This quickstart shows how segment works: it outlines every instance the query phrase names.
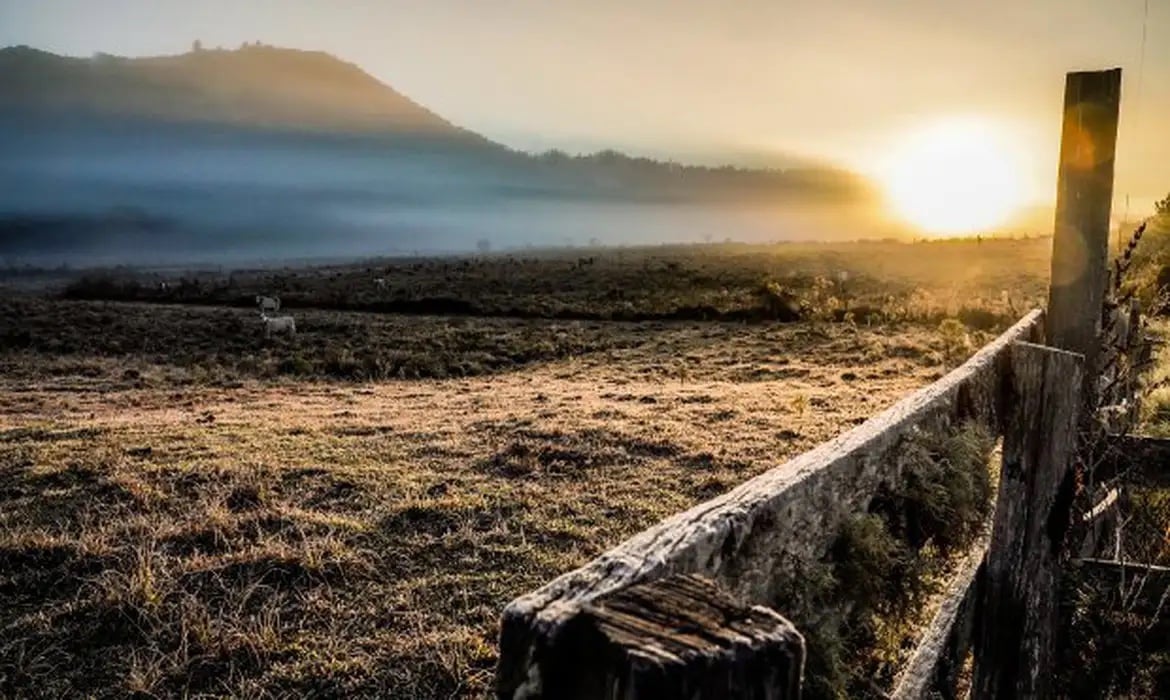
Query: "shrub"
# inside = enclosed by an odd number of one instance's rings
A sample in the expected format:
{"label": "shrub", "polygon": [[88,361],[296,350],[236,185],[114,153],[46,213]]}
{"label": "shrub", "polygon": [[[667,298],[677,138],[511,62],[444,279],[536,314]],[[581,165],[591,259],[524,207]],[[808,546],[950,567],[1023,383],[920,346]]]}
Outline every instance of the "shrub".
{"label": "shrub", "polygon": [[902,660],[903,646],[924,601],[933,592],[949,556],[970,545],[990,510],[992,491],[987,459],[995,443],[985,428],[972,424],[907,440],[900,453],[901,480],[880,492],[868,510],[845,520],[826,559],[794,573],[788,591],[781,592],[782,607],[807,638],[808,654],[805,691],[809,698],[836,698],[872,695],[875,688],[890,681]]}
{"label": "shrub", "polygon": [[972,307],[964,306],[958,310],[957,318],[963,325],[976,330],[992,332],[1002,329],[1008,324],[1014,322],[1015,318],[1007,318],[1002,314],[983,307]]}
{"label": "shrub", "polygon": [[764,315],[768,318],[772,319],[790,321],[798,320],[804,315],[804,310],[798,298],[786,288],[773,281],[767,281],[761,285],[757,292]]}
{"label": "shrub", "polygon": [[277,370],[280,374],[299,375],[309,375],[313,373],[314,368],[312,362],[305,358],[299,355],[282,358],[277,365]]}
{"label": "shrub", "polygon": [[350,349],[346,347],[331,348],[327,351],[326,356],[322,362],[322,371],[328,376],[336,378],[353,380],[363,378],[364,374],[362,363],[358,360]]}
{"label": "shrub", "polygon": [[67,299],[122,300],[132,300],[138,298],[141,291],[141,285],[135,280],[118,278],[108,275],[87,275],[68,284],[62,292],[62,296]]}
{"label": "shrub", "polygon": [[939,325],[939,334],[943,345],[942,350],[948,364],[958,364],[965,360],[970,353],[971,347],[970,338],[966,326],[956,319],[949,318],[943,320]]}

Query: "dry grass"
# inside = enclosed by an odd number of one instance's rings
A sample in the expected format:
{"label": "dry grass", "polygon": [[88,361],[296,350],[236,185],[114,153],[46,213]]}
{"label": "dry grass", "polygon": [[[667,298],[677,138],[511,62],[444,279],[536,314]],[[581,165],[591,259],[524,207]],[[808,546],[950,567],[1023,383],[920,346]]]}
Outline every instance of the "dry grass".
{"label": "dry grass", "polygon": [[211,383],[235,383],[244,378],[275,378],[366,380],[397,378],[438,378],[479,375],[519,368],[528,364],[639,344],[646,332],[661,326],[650,324],[608,324],[541,320],[422,317],[301,310],[296,313],[297,337],[278,335],[266,340],[256,311],[220,307],[65,301],[26,297],[0,299],[0,351],[5,372],[32,376],[54,373],[69,375],[101,375],[104,371],[88,363],[95,357],[114,358],[125,365],[124,379],[134,384],[144,372],[164,384],[174,386]]}
{"label": "dry grass", "polygon": [[[231,387],[170,383],[171,367],[143,354],[129,356],[138,377],[126,379],[126,366],[112,357],[46,357],[45,367],[7,376],[0,395],[0,653],[0,695],[76,696],[177,695],[442,697],[485,694],[491,686],[497,617],[506,601],[580,564],[656,520],[715,495],[864,419],[944,370],[948,341],[928,330],[798,326],[668,325],[640,330],[635,343],[507,373],[475,378],[366,384],[242,380]],[[23,366],[30,356],[18,353],[6,361]]]}
{"label": "dry grass", "polygon": [[[1150,487],[1139,478],[1132,478],[1129,483],[1125,529],[1119,556],[1127,561],[1137,561],[1170,567],[1170,490]],[[1161,437],[1170,436],[1170,392],[1165,385],[1170,384],[1170,345],[1165,344],[1170,337],[1170,323],[1163,319],[1155,319],[1150,325],[1150,332],[1158,342],[1152,365],[1142,379],[1143,392],[1139,433]]]}
{"label": "dry grass", "polygon": [[[379,311],[393,313],[596,320],[731,320],[788,319],[789,304],[775,305],[776,297],[795,301],[805,318],[885,322],[914,320],[936,325],[949,316],[984,329],[1006,326],[1045,298],[1051,239],[963,239],[914,243],[886,242],[757,245],[733,244],[538,251],[463,258],[409,258],[372,261],[360,264],[300,269],[166,273],[170,288],[160,290],[161,275],[117,270],[77,277],[64,292],[71,299],[124,300],[252,307],[255,294],[278,294],[288,308]],[[385,278],[386,289],[376,288],[374,278]]]}
{"label": "dry grass", "polygon": [[[0,302],[0,600],[0,696],[446,697],[484,695],[492,684],[498,615],[507,601],[554,578],[658,520],[726,490],[862,421],[957,363],[1043,294],[1049,241],[988,241],[905,244],[722,246],[538,253],[462,260],[403,260],[337,268],[186,275],[163,294],[149,275],[78,289],[96,297],[173,301],[167,305],[10,296]],[[297,316],[298,338],[263,340],[250,304],[256,292],[279,292]],[[715,319],[781,316],[790,294],[806,321],[784,325],[711,322]],[[352,310],[458,312],[460,316],[382,315]],[[378,293],[373,276],[387,276],[392,289]],[[882,625],[865,634],[890,637]]]}

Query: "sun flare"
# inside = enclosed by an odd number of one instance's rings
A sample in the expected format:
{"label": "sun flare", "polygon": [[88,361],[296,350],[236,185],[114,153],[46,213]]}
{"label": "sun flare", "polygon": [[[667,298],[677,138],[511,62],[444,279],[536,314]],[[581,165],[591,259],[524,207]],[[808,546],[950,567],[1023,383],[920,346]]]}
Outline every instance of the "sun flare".
{"label": "sun flare", "polygon": [[1024,169],[1018,161],[1018,151],[1003,131],[984,121],[970,119],[940,122],[915,131],[896,145],[880,177],[890,206],[897,215],[931,235],[960,235],[985,231],[1003,224],[1025,204]]}

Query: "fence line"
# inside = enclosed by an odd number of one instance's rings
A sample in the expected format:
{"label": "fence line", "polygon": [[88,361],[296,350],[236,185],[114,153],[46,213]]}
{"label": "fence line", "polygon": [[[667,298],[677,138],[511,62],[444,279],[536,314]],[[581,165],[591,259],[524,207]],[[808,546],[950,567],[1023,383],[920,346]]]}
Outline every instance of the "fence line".
{"label": "fence line", "polygon": [[700,574],[709,577],[734,596],[751,604],[774,605],[787,577],[802,566],[819,560],[832,544],[846,515],[864,511],[881,487],[899,479],[897,453],[904,440],[924,431],[932,432],[966,421],[979,422],[993,434],[1001,433],[1002,393],[1012,343],[1039,340],[1044,314],[1034,310],[948,375],[911,395],[852,430],[742,484],[734,490],[653,526],[581,567],[508,604],[502,618],[497,688],[501,697],[539,697],[549,682],[559,654],[560,632],[587,604],[622,588],[679,573]]}
{"label": "fence line", "polygon": [[[882,488],[896,485],[903,475],[900,448],[920,434],[933,434],[971,420],[1004,440],[1002,469],[990,540],[976,540],[895,689],[897,698],[954,697],[956,676],[970,649],[974,650],[973,698],[1050,696],[1062,574],[1071,550],[1083,557],[1099,556],[1121,499],[1109,488],[1083,518],[1073,517],[1078,477],[1086,476],[1091,487],[1102,430],[1097,424],[1099,399],[1131,392],[1133,382],[1117,370],[1118,357],[1102,356],[1102,333],[1117,333],[1115,318],[1105,323],[1109,218],[1120,91],[1120,69],[1068,74],[1048,312],[1032,311],[959,368],[846,433],[707,502],[653,526],[578,569],[507,605],[501,623],[497,692],[500,698],[644,699],[678,695],[695,698],[736,697],[789,698],[801,695],[791,676],[804,660],[803,637],[781,624],[786,586],[825,556],[849,516],[866,512]],[[1128,570],[1114,562],[1086,559],[1072,571],[1124,578]],[[769,681],[750,671],[763,659],[776,660],[783,672]],[[1137,438],[1137,452],[1170,456],[1170,445]],[[1111,458],[1109,476],[1132,472],[1132,460]],[[1080,432],[1093,436],[1088,446],[1078,446]],[[584,661],[594,653],[605,658],[599,663]]]}

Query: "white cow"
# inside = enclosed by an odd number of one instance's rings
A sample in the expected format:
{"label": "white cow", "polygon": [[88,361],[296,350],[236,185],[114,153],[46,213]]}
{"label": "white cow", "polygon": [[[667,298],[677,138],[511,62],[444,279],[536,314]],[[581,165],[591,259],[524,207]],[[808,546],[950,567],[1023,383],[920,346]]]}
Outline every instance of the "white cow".
{"label": "white cow", "polygon": [[280,307],[280,299],[277,297],[272,297],[257,295],[255,299],[262,314],[278,311]]}
{"label": "white cow", "polygon": [[265,329],[265,337],[270,338],[273,332],[282,333],[287,333],[290,337],[294,337],[296,333],[295,319],[291,316],[282,316],[272,317],[262,314],[261,319]]}
{"label": "white cow", "polygon": [[385,278],[375,278],[374,283],[379,290],[386,290],[387,282]]}

